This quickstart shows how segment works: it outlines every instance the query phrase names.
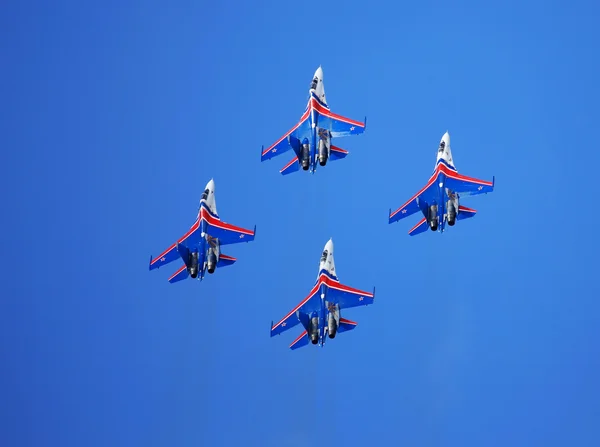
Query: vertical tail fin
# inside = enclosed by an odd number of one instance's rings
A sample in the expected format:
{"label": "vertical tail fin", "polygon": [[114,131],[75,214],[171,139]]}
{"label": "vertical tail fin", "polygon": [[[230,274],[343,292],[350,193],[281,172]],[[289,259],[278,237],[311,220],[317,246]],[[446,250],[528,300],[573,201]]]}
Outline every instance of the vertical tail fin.
{"label": "vertical tail fin", "polygon": [[188,248],[184,245],[179,243],[177,243],[176,249],[180,256],[184,262],[186,267],[190,267],[188,265],[190,256],[190,252]]}

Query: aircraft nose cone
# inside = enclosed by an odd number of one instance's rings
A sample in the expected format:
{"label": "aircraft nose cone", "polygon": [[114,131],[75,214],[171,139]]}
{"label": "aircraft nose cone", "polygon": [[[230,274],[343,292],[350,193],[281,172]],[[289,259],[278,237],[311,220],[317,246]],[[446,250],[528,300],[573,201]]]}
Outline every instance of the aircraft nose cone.
{"label": "aircraft nose cone", "polygon": [[450,136],[448,131],[446,131],[442,137],[441,141],[444,141],[446,145],[449,145],[450,143]]}
{"label": "aircraft nose cone", "polygon": [[214,179],[211,179],[207,184],[205,189],[209,189],[209,190],[214,192],[215,186]]}
{"label": "aircraft nose cone", "polygon": [[324,250],[326,250],[330,253],[334,252],[333,251],[333,242],[331,238],[330,238],[328,242],[326,244]]}
{"label": "aircraft nose cone", "polygon": [[318,77],[321,81],[323,78],[323,71],[321,66],[319,66],[315,73],[314,77]]}

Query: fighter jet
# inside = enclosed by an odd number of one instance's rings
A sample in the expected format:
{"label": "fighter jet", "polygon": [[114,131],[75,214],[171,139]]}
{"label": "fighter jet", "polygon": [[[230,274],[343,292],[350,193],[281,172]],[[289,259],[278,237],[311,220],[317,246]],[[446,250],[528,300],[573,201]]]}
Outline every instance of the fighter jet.
{"label": "fighter jet", "polygon": [[495,179],[491,182],[465,176],[458,173],[454,165],[451,151],[449,134],[447,131],[442,137],[438,149],[436,165],[433,174],[426,185],[397,210],[392,213],[390,208],[389,220],[390,224],[420,211],[424,217],[408,232],[412,236],[426,231],[428,227],[433,231],[443,232],[446,224],[454,226],[456,221],[466,219],[474,216],[477,211],[459,204],[460,197],[492,192],[494,187]]}
{"label": "fighter jet", "polygon": [[255,236],[256,226],[253,231],[231,225],[222,221],[217,214],[215,195],[215,181],[211,179],[207,184],[200,200],[199,210],[195,221],[191,228],[175,243],[154,259],[150,258],[149,270],[156,269],[181,257],[184,263],[169,279],[170,284],[190,277],[202,280],[207,270],[211,275],[217,267],[221,268],[233,264],[237,259],[221,253],[221,246],[236,243],[253,241]]}
{"label": "fighter jet", "polygon": [[375,287],[372,293],[363,291],[349,287],[340,283],[336,275],[333,253],[333,243],[331,239],[326,244],[320,260],[319,273],[315,284],[306,298],[280,321],[276,324],[271,323],[271,337],[279,334],[301,323],[305,330],[291,343],[290,348],[294,350],[308,344],[309,340],[314,344],[324,345],[327,335],[332,339],[339,333],[354,329],[358,323],[341,317],[340,313],[342,309],[372,304],[374,299]]}
{"label": "fighter jet", "polygon": [[275,143],[267,148],[262,147],[261,157],[262,162],[292,149],[296,156],[280,170],[281,174],[286,175],[299,170],[301,166],[304,171],[310,170],[313,174],[317,167],[317,161],[321,166],[325,166],[328,160],[337,160],[348,156],[348,151],[331,144],[332,138],[360,134],[364,132],[366,124],[366,117],[364,122],[360,122],[335,114],[331,112],[326,100],[323,82],[323,71],[320,65],[315,73],[309,89],[309,99],[304,113],[297,124]]}

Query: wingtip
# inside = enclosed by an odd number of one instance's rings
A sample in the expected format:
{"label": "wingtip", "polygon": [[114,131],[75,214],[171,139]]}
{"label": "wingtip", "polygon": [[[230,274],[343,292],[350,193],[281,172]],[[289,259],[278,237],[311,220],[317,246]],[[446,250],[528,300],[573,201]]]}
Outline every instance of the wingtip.
{"label": "wingtip", "polygon": [[261,162],[263,161],[264,145],[262,145],[261,148]]}
{"label": "wingtip", "polygon": [[366,130],[367,124],[367,116],[365,116],[364,121],[364,130]]}
{"label": "wingtip", "polygon": [[149,270],[151,270],[152,262],[153,258],[151,254],[149,262]]}
{"label": "wingtip", "polygon": [[375,299],[375,296],[376,288],[374,285],[373,290],[373,299]]}

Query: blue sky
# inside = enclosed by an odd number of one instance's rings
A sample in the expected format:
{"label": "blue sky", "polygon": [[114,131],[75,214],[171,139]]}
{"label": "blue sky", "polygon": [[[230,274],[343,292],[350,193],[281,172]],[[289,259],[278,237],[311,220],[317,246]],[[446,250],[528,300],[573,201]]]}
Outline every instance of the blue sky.
{"label": "blue sky", "polygon": [[[600,407],[600,324],[596,184],[592,168],[599,160],[596,142],[599,117],[597,2],[381,2],[116,2],[5,2],[0,8],[2,186],[6,192],[2,224],[3,261],[0,324],[0,446],[199,445],[299,446],[317,442],[328,445],[513,446],[598,446]],[[287,349],[296,332],[269,338],[269,323],[282,317],[306,295],[315,280],[320,252],[329,237],[334,237],[337,273],[345,284],[360,288],[377,287],[376,304],[343,314],[359,323],[357,329],[319,348]],[[260,164],[260,148],[277,140],[304,112],[309,81],[320,63],[331,110],[356,119],[369,118],[365,134],[335,142],[351,155],[311,175],[301,172],[284,178],[278,173],[288,156]],[[200,282],[167,283],[175,265],[149,273],[147,262],[185,232],[193,222],[202,188],[214,177],[219,215],[229,223],[257,228],[256,241],[226,248],[239,262]],[[495,193],[464,200],[478,215],[440,234],[406,235],[414,220],[387,225],[387,215],[424,185],[434,166],[437,143],[449,129],[455,163],[460,173],[496,181]]]}

